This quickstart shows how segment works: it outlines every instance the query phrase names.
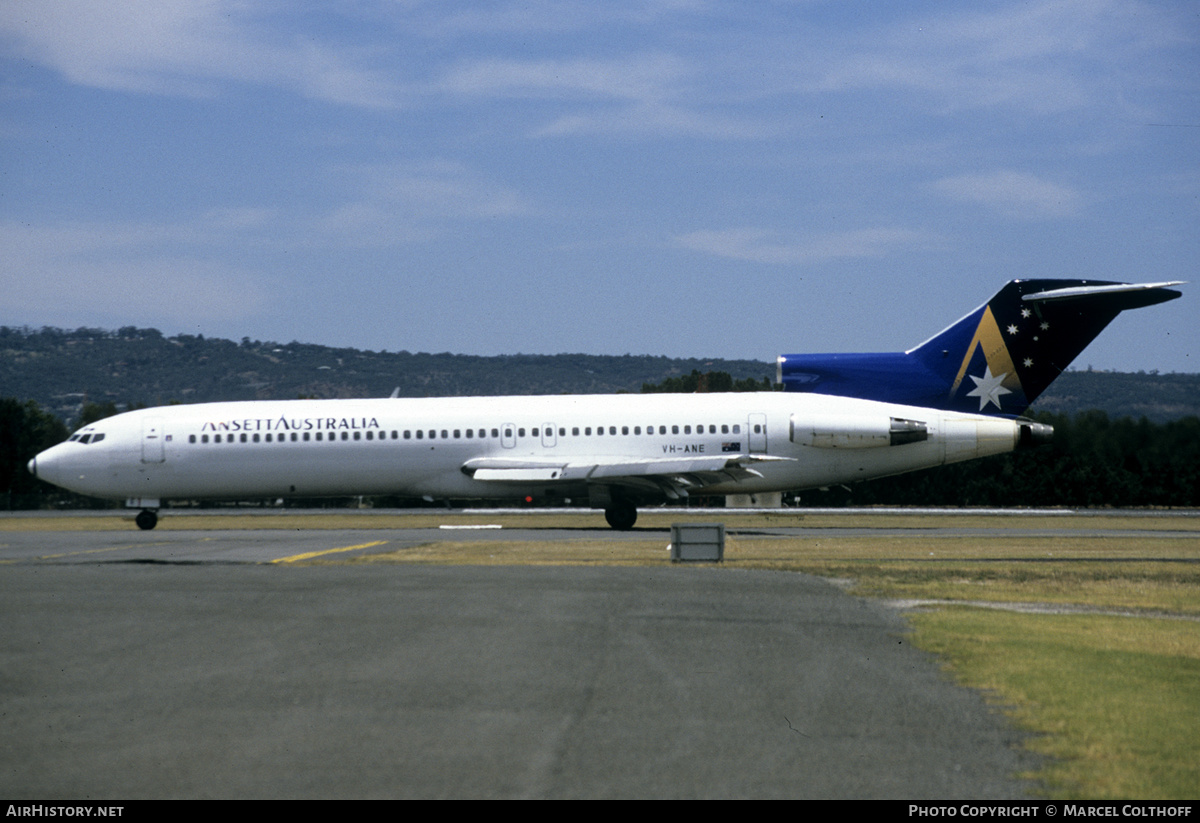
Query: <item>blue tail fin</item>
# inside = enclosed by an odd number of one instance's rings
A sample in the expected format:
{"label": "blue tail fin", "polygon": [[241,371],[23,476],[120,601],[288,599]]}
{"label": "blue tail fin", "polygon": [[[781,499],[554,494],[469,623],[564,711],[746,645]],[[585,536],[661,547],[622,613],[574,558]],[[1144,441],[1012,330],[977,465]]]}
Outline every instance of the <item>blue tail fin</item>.
{"label": "blue tail fin", "polygon": [[786,391],[805,391],[921,406],[1009,416],[1021,414],[1073,360],[1121,311],[1153,305],[1180,297],[1181,293],[1169,288],[1180,283],[1128,284],[1089,280],[1015,280],[1005,285],[990,301],[916,348],[903,353],[784,355],[778,358],[778,378]]}

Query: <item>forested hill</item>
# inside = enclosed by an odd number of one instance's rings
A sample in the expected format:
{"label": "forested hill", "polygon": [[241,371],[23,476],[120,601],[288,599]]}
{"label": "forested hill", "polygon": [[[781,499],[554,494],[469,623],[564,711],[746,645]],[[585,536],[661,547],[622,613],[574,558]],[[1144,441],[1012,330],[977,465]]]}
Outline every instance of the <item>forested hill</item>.
{"label": "forested hill", "polygon": [[[83,403],[115,403],[118,407],[227,400],[353,397],[384,397],[398,387],[402,396],[418,396],[638,392],[644,383],[656,383],[695,372],[726,372],[736,380],[774,378],[775,363],[749,360],[677,359],[644,355],[602,356],[580,354],[480,356],[338,349],[313,344],[226,340],[188,335],[166,337],[156,330],[128,327],[113,331],[93,329],[62,330],[0,327],[0,396],[32,401],[69,423],[75,419]],[[1162,422],[1200,414],[1200,374],[1131,374],[1081,371],[1062,374],[1033,409],[1067,415],[1098,408],[1114,418],[1128,416]]]}
{"label": "forested hill", "polygon": [[656,383],[696,371],[725,371],[737,379],[774,377],[775,364],[749,360],[679,359],[641,355],[601,356],[579,354],[482,356],[425,353],[360,351],[293,342],[285,344],[244,339],[240,342],[189,335],[166,337],[154,329],[123,328],[115,332],[95,329],[21,329],[0,326],[0,396],[33,401],[68,422],[84,402],[139,406],[202,402],[263,399],[385,397],[398,387],[401,397],[639,392],[643,383]]}

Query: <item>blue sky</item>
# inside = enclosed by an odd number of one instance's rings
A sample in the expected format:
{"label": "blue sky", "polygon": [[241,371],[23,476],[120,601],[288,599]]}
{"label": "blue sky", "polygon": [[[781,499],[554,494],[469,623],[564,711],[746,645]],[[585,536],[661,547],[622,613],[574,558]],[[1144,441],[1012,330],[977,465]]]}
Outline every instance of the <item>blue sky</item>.
{"label": "blue sky", "polygon": [[[0,6],[0,324],[154,328],[164,332],[398,350],[483,354],[569,352],[772,359],[781,352],[898,350],[920,342],[977,306],[1012,277],[1075,277],[1135,281],[1194,280],[1200,251],[1200,4],[1103,0],[875,4],[840,2],[483,2],[244,0],[6,0]],[[1183,300],[1123,315],[1076,362],[1075,367],[1200,372],[1197,286],[1185,286]]]}

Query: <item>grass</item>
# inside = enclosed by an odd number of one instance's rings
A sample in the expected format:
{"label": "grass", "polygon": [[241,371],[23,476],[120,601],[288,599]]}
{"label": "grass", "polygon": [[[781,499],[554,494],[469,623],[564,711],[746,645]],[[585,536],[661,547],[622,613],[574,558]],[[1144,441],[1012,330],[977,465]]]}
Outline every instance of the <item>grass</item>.
{"label": "grass", "polygon": [[1188,622],[1085,615],[1031,615],[955,607],[911,615],[915,643],[945,659],[957,680],[992,696],[1020,725],[1034,733],[1025,745],[1049,758],[1045,767],[1035,775],[1051,796],[1062,799],[1129,799],[1194,800],[1200,790],[1200,626]]}

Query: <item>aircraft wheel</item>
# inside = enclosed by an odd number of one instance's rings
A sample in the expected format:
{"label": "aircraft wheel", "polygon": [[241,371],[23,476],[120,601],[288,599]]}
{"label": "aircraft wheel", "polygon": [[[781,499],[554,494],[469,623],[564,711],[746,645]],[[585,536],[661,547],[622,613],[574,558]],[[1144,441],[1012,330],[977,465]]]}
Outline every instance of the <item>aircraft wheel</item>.
{"label": "aircraft wheel", "polygon": [[637,508],[632,504],[627,504],[623,503],[610,507],[605,510],[605,517],[607,522],[613,529],[620,530],[629,530],[633,528],[637,518]]}
{"label": "aircraft wheel", "polygon": [[150,530],[154,529],[157,523],[157,515],[154,511],[146,510],[142,510],[136,517],[135,521],[140,530]]}

